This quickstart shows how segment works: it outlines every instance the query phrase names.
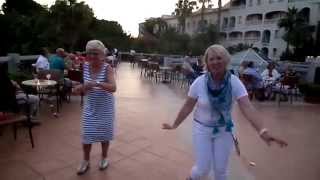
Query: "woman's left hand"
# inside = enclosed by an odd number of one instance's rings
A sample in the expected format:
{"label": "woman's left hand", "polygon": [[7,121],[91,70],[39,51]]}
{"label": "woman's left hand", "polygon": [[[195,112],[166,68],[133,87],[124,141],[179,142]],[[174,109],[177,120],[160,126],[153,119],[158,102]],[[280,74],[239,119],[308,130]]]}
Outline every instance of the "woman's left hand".
{"label": "woman's left hand", "polygon": [[264,140],[266,144],[270,146],[272,142],[274,142],[280,146],[280,147],[284,147],[288,146],[287,142],[283,140],[276,137],[275,137],[268,132],[263,133],[260,137],[263,139],[261,140]]}

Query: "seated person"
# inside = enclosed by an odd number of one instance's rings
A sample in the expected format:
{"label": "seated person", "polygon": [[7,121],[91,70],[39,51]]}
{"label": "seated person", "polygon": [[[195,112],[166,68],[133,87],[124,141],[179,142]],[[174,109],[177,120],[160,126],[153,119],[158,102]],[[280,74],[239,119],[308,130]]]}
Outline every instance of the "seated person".
{"label": "seated person", "polygon": [[59,70],[64,71],[65,67],[65,64],[64,59],[65,53],[64,49],[60,48],[59,47],[56,51],[56,55],[54,55],[49,58],[50,60],[50,69],[55,69]]}
{"label": "seated person", "polygon": [[46,48],[42,48],[41,52],[40,50],[40,55],[37,60],[35,64],[33,64],[31,65],[35,67],[37,72],[39,72],[41,70],[48,70],[49,68],[49,64],[48,57],[49,53],[47,49]]}
{"label": "seated person", "polygon": [[248,65],[247,67],[243,72],[244,75],[248,75],[252,77],[252,81],[250,85],[248,86],[253,89],[258,89],[263,88],[263,81],[262,77],[254,67],[254,64],[251,60],[249,63],[248,61]]}
{"label": "seated person", "polygon": [[261,75],[263,80],[266,84],[267,85],[271,84],[275,84],[275,82],[279,79],[281,75],[280,74],[275,68],[275,64],[273,63],[269,63],[267,67],[268,68],[264,70]]}
{"label": "seated person", "polygon": [[257,99],[260,100],[264,100],[264,94],[263,81],[261,76],[258,72],[254,67],[254,63],[251,61],[249,62],[248,63],[248,67],[244,70],[243,75],[244,83],[248,91],[252,93],[250,93],[250,98],[252,98],[254,94]]}
{"label": "seated person", "polygon": [[189,56],[186,56],[184,60],[184,62],[182,66],[183,73],[184,73],[186,77],[189,81],[193,82],[198,76],[195,70],[193,69],[191,60]]}
{"label": "seated person", "polygon": [[203,73],[204,69],[204,64],[202,60],[202,57],[198,58],[198,59],[196,64],[192,64],[192,67],[194,71],[197,75],[198,76],[199,76]]}
{"label": "seated person", "polygon": [[273,63],[269,63],[267,67],[268,68],[264,70],[261,75],[264,83],[265,89],[265,95],[269,100],[269,96],[271,99],[275,99],[275,97],[272,91],[273,91],[274,87],[279,79],[281,75],[278,72],[275,68],[275,64]]}
{"label": "seated person", "polygon": [[[0,74],[0,81],[1,85],[3,85],[2,91],[6,89],[11,90],[11,92],[15,92],[17,104],[20,105],[27,103],[30,105],[31,115],[31,119],[34,123],[35,122],[35,118],[37,114],[38,110],[39,101],[39,97],[35,95],[28,95],[28,96],[23,92],[21,88],[15,81],[11,80],[10,79],[6,70],[1,65]],[[8,102],[8,104],[12,104],[14,102]]]}
{"label": "seated person", "polygon": [[238,71],[240,79],[241,79],[243,74],[245,70],[248,66],[248,61],[242,61],[241,63]]}

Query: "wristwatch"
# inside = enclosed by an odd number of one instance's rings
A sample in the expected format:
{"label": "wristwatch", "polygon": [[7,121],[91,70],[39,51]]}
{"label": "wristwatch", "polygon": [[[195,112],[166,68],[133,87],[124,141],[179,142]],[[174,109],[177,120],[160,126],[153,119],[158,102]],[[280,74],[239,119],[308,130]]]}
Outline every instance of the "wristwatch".
{"label": "wristwatch", "polygon": [[96,81],[96,86],[99,86],[101,84],[100,81]]}

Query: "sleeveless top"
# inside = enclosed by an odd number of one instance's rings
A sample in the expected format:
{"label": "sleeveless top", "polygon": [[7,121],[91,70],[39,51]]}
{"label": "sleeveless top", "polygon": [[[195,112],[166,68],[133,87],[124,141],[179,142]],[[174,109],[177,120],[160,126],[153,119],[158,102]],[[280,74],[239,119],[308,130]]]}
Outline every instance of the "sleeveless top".
{"label": "sleeveless top", "polygon": [[[104,90],[96,88],[89,91],[85,97],[83,113],[82,128],[82,140],[84,144],[90,144],[96,142],[102,142],[109,141],[113,139],[114,129],[114,98],[113,94]],[[92,81],[109,82],[106,76],[107,72],[107,68],[109,65],[105,63],[101,71],[97,74],[96,79],[92,79],[90,71],[90,67],[88,63],[85,63],[83,69],[83,76],[84,82]]]}

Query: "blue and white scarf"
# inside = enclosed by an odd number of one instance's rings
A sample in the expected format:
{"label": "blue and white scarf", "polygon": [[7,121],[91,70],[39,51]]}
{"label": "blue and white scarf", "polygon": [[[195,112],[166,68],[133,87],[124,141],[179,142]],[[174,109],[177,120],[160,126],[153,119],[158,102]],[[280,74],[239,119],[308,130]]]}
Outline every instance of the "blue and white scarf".
{"label": "blue and white scarf", "polygon": [[227,71],[222,82],[220,87],[218,88],[215,87],[214,81],[211,73],[209,72],[206,73],[207,87],[208,91],[208,95],[210,104],[213,111],[217,111],[220,115],[220,118],[214,123],[213,130],[213,134],[217,134],[219,132],[219,128],[222,127],[226,127],[226,132],[231,132],[234,125],[232,119],[231,115],[232,97],[231,75],[232,74],[228,71]]}

